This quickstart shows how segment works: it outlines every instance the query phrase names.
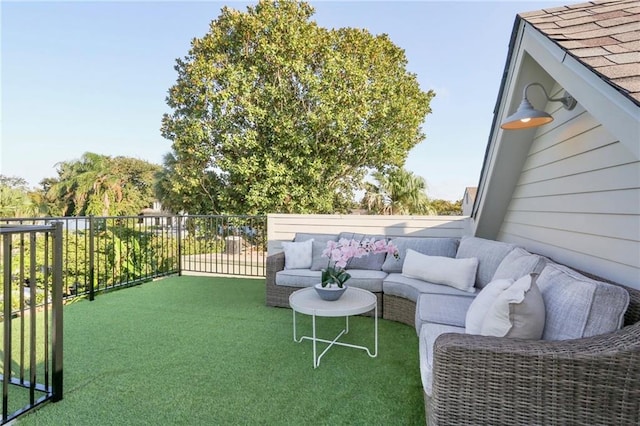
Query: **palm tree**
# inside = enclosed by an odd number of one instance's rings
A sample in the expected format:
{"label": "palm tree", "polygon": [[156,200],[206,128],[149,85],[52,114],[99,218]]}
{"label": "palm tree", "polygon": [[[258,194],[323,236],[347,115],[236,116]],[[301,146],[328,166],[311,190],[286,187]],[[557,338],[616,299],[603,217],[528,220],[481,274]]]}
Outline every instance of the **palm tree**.
{"label": "palm tree", "polygon": [[371,175],[377,183],[365,183],[365,193],[361,205],[371,214],[395,215],[410,214],[436,214],[436,210],[431,207],[426,191],[426,184],[425,179],[402,168],[391,168],[384,173],[378,170]]}
{"label": "palm tree", "polygon": [[37,206],[33,203],[29,195],[26,181],[22,178],[8,177],[0,174],[0,217],[34,217],[38,212]]}
{"label": "palm tree", "polygon": [[111,157],[88,152],[83,155],[80,160],[58,163],[58,178],[48,181],[47,198],[51,204],[56,206],[64,216],[101,215],[99,216],[137,214],[141,209],[151,204],[153,200],[153,183],[155,174],[160,167],[141,160],[125,157]]}
{"label": "palm tree", "polygon": [[59,177],[56,182],[52,183],[47,193],[48,198],[61,206],[63,215],[74,215],[78,216],[90,214],[104,214],[104,209],[97,208],[97,203],[91,203],[91,197],[97,194],[101,198],[103,194],[100,190],[102,177],[108,169],[108,157],[102,155],[86,152],[79,160],[57,163]]}

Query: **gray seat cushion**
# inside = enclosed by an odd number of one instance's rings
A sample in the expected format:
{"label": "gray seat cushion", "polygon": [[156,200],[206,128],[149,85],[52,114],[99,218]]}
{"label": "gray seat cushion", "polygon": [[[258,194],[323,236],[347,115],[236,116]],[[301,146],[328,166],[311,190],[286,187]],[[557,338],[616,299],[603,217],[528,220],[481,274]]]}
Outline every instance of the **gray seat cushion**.
{"label": "gray seat cushion", "polygon": [[393,256],[387,256],[382,266],[382,270],[389,273],[393,273],[401,272],[406,254],[407,249],[411,249],[419,253],[432,256],[455,257],[458,246],[458,240],[453,238],[405,237],[391,238],[391,242],[398,248],[398,260]]}
{"label": "gray seat cushion", "polygon": [[542,340],[561,340],[582,338],[612,332],[622,327],[625,313],[629,303],[629,293],[622,287],[594,280],[566,267],[553,263],[548,263],[538,278],[537,283],[544,300],[546,309],[546,319]]}
{"label": "gray seat cushion", "polygon": [[488,284],[492,279],[499,265],[509,252],[513,250],[515,246],[511,244],[474,237],[464,237],[461,241],[455,258],[477,258],[479,262],[476,278],[476,287],[482,288]]}
{"label": "gray seat cushion", "polygon": [[406,277],[398,273],[390,273],[383,282],[383,293],[405,298],[417,303],[418,298],[424,293],[452,295],[466,297],[473,299],[479,290],[476,289],[474,293],[467,292],[445,285],[432,283],[412,278]]}
{"label": "gray seat cushion", "polygon": [[[282,270],[277,272],[275,281],[276,285],[291,287],[310,287],[321,282],[321,272],[307,269],[292,269],[288,270]],[[381,292],[383,287],[383,281],[387,275],[386,273],[381,271],[361,270],[350,270],[351,278],[345,283],[349,286],[360,288],[373,292]]]}
{"label": "gray seat cushion", "polygon": [[313,286],[321,281],[321,271],[313,271],[309,269],[290,269],[288,270],[281,270],[276,273],[275,284],[278,285],[290,287],[298,287],[300,288]]}
{"label": "gray seat cushion", "polygon": [[465,321],[467,312],[475,297],[470,297],[468,292],[463,295],[443,294],[434,294],[424,293],[419,296],[416,306],[415,319],[416,332],[419,332],[423,324],[428,322],[460,327],[465,327]]}
{"label": "gray seat cushion", "polygon": [[464,327],[458,327],[432,323],[426,323],[421,327],[419,335],[419,359],[421,376],[424,392],[431,397],[432,393],[433,361],[433,352],[435,340],[443,333],[464,333]]}

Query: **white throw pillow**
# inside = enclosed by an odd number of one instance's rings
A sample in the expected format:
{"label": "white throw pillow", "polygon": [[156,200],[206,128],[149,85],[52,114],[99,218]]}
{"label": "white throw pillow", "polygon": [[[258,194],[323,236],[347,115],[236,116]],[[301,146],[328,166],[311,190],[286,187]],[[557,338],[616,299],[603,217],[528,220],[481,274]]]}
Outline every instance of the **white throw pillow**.
{"label": "white throw pillow", "polygon": [[542,296],[535,282],[538,274],[529,274],[514,282],[508,279],[495,280],[488,284],[480,293],[472,303],[466,316],[466,332],[470,334],[477,334],[489,336],[531,339],[539,340],[542,336],[545,320],[545,308]]}
{"label": "white throw pillow", "polygon": [[414,278],[432,283],[446,285],[471,293],[475,292],[474,286],[476,278],[476,273],[478,266],[478,258],[472,258],[458,259],[446,257],[425,255],[411,249],[407,249],[402,271],[402,275],[410,278]]}
{"label": "white throw pillow", "polygon": [[492,281],[479,292],[467,310],[465,322],[465,332],[468,334],[480,335],[484,319],[490,309],[500,294],[514,283],[514,280],[510,279],[498,279]]}
{"label": "white throw pillow", "polygon": [[282,245],[285,256],[285,269],[307,269],[311,267],[312,261],[312,245],[314,240],[310,239],[302,242],[283,242]]}

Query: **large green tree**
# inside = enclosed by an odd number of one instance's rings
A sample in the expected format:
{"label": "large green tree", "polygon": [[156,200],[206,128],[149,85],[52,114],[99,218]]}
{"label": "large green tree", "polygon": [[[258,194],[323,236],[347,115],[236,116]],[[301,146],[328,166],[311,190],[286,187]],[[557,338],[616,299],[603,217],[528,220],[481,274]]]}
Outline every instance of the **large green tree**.
{"label": "large green tree", "polygon": [[436,199],[431,201],[431,205],[436,211],[438,215],[462,215],[462,199],[454,202],[446,200],[440,199]]}
{"label": "large green tree", "polygon": [[38,208],[31,198],[27,182],[23,178],[0,175],[0,217],[4,218],[27,217],[37,216]]}
{"label": "large green tree", "polygon": [[55,215],[72,216],[97,215],[103,216],[112,215],[136,215],[144,208],[150,206],[155,197],[154,190],[155,175],[159,172],[160,166],[152,164],[142,160],[121,156],[113,157],[87,152],[80,159],[58,163],[58,177],[42,181],[46,192],[45,198],[48,200],[50,213]]}
{"label": "large green tree", "polygon": [[420,125],[429,111],[434,92],[422,92],[414,74],[408,72],[406,54],[385,35],[372,35],[367,30],[351,28],[324,29],[311,20],[314,10],[308,3],[295,1],[261,1],[243,13],[225,7],[204,37],[193,39],[188,56],[176,61],[177,83],[170,89],[167,102],[174,112],[163,117],[162,134],[171,141],[175,159],[182,167],[173,170],[185,190],[206,200],[209,196],[202,186],[203,175],[214,172],[220,185],[212,210],[249,214],[275,212],[305,213],[343,211],[351,206],[354,194],[368,170],[403,165],[409,150],[424,138]]}
{"label": "large green tree", "polygon": [[169,153],[164,156],[162,170],[157,173],[155,192],[159,200],[161,200],[164,208],[175,213],[184,212],[191,214],[220,214],[218,192],[221,187],[221,183],[217,175],[212,170],[206,170],[193,174],[184,168],[189,164],[181,164],[173,153]]}
{"label": "large green tree", "polygon": [[361,202],[362,206],[369,214],[398,215],[418,214],[423,215],[437,213],[431,204],[426,192],[427,186],[424,178],[402,168],[393,167],[383,171],[376,171],[372,175],[376,182],[365,184],[365,193]]}

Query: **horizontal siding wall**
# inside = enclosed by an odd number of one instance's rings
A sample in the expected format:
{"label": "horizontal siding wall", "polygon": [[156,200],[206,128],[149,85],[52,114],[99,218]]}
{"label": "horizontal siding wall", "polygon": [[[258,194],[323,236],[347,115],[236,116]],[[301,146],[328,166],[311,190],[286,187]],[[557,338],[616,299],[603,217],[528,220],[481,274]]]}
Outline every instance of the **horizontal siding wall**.
{"label": "horizontal siding wall", "polygon": [[562,111],[562,118],[540,129],[533,144],[515,190],[498,238],[500,240],[514,243],[573,267],[633,287],[640,288],[640,161],[587,112],[579,106],[571,113]]}
{"label": "horizontal siding wall", "polygon": [[391,237],[400,236],[447,237],[460,238],[468,232],[468,217],[464,216],[389,216],[367,215],[307,215],[285,214],[269,214],[267,218],[268,240],[268,252],[271,254],[281,250],[281,241],[292,241],[296,233],[315,233],[338,234],[342,232],[349,232],[378,235],[383,235]]}

